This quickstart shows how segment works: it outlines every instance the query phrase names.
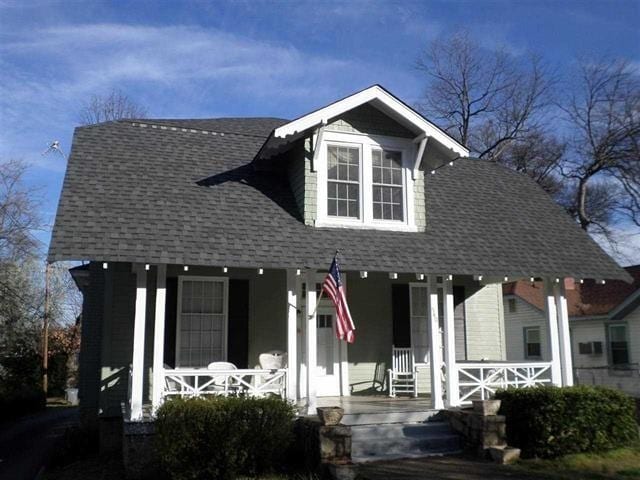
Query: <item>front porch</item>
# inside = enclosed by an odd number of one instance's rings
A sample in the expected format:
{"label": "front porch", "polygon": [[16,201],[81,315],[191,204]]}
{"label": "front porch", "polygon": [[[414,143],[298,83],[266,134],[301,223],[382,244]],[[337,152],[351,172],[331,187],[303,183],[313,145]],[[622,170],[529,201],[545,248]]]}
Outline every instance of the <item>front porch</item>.
{"label": "front porch", "polygon": [[[161,265],[133,265],[136,280],[132,357],[127,394],[127,420],[143,419],[143,410],[152,414],[168,398],[178,396],[231,395],[278,395],[302,406],[305,413],[314,413],[317,405],[342,405],[348,413],[392,413],[398,411],[428,411],[469,404],[471,400],[489,398],[497,388],[526,387],[541,384],[570,385],[572,381],[564,284],[560,279],[547,279],[547,312],[553,357],[551,362],[509,363],[488,347],[475,341],[478,332],[494,328],[495,319],[484,313],[471,319],[472,307],[466,307],[467,321],[460,326],[454,296],[454,288],[467,287],[465,302],[488,285],[499,284],[503,278],[484,279],[470,275],[431,275],[400,273],[347,272],[347,296],[356,325],[356,344],[348,346],[333,340],[331,305],[316,302],[324,273],[310,270],[229,269],[225,267],[190,267]],[[167,302],[167,272],[181,283],[212,278],[221,285],[220,321],[227,325],[221,331],[222,342],[217,353],[212,346],[205,356],[203,343],[198,343],[200,365],[186,365],[184,349],[195,344],[185,341],[186,335],[209,335],[210,327],[189,331],[169,326],[170,310],[177,309],[178,325],[181,318],[207,318],[216,325],[218,313],[194,313],[180,305],[189,297],[179,289],[177,301]],[[228,362],[233,355],[229,331],[232,320],[229,316],[229,282],[239,278],[247,279],[252,290],[251,302],[247,307],[254,317],[243,348],[245,361],[226,368],[208,368],[209,361]],[[387,372],[392,364],[392,347],[403,340],[412,353],[419,386],[417,398],[388,398],[389,378]],[[261,368],[257,360],[259,352],[279,350],[287,361],[279,368]],[[397,320],[399,309],[393,305],[406,295],[406,325]],[[145,337],[152,339],[149,358],[145,369]],[[172,361],[167,361],[167,346],[175,345]],[[176,328],[175,338],[168,338],[167,328]],[[148,332],[152,318],[152,337]]]}

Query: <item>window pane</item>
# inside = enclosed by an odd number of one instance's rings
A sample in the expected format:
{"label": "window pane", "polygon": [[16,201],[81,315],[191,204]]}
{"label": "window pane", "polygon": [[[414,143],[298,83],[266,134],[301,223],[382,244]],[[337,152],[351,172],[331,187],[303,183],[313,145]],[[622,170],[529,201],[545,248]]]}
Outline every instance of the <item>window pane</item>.
{"label": "window pane", "polygon": [[540,333],[538,329],[528,329],[527,332],[528,339],[527,339],[529,343],[539,343],[540,341]]}
{"label": "window pane", "polygon": [[610,338],[612,342],[625,341],[626,341],[626,327],[623,325],[618,325],[614,326],[610,326]]}
{"label": "window pane", "polygon": [[337,203],[334,199],[329,199],[328,201],[327,214],[330,216],[336,216],[337,214]]}
{"label": "window pane", "polygon": [[348,202],[345,200],[340,200],[336,203],[338,203],[338,216],[344,216],[344,217],[348,216],[348,211],[347,206]]}
{"label": "window pane", "polygon": [[393,220],[403,221],[403,210],[402,205],[393,205],[392,210]]}

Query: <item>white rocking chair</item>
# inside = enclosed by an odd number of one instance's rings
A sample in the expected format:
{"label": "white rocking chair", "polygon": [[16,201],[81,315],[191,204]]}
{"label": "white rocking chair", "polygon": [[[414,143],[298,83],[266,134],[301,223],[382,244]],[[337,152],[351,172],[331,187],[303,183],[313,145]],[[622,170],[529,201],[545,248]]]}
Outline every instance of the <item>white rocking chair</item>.
{"label": "white rocking chair", "polygon": [[416,398],[418,395],[418,381],[417,372],[415,365],[413,350],[412,348],[400,348],[392,346],[392,368],[388,370],[389,392],[389,397],[394,397],[398,394],[410,394]]}

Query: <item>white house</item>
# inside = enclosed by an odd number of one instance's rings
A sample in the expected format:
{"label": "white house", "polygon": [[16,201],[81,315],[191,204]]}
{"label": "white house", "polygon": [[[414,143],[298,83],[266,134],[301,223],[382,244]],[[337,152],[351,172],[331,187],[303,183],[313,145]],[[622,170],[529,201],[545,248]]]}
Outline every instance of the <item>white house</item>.
{"label": "white house", "polygon": [[[571,336],[573,362],[575,381],[581,384],[611,386],[640,398],[640,265],[625,268],[634,279],[633,283],[613,281],[602,284],[591,281],[571,284],[567,291],[567,302]],[[505,323],[507,358],[511,361],[549,360],[550,356],[549,335],[544,312],[542,285],[538,282],[521,281],[504,285]]]}

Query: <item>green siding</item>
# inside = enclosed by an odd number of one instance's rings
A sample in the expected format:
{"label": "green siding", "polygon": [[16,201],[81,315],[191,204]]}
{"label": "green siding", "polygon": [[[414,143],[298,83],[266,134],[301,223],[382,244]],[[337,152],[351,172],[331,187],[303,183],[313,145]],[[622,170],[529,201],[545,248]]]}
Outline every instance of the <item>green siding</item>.
{"label": "green siding", "polygon": [[344,131],[356,133],[362,133],[374,135],[380,135],[409,138],[417,136],[382,112],[369,104],[364,104],[330,120],[326,128],[335,131]]}

